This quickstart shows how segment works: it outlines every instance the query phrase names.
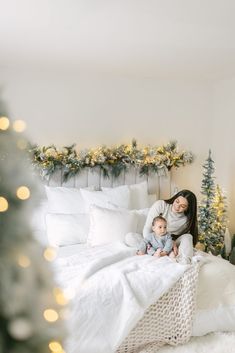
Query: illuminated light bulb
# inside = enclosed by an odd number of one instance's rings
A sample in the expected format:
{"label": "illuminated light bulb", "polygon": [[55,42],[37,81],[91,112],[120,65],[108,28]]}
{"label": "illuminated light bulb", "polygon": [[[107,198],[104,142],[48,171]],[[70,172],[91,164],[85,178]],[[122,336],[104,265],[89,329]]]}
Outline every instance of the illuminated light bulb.
{"label": "illuminated light bulb", "polygon": [[22,186],[18,188],[16,192],[17,197],[22,200],[26,200],[27,199],[30,197],[30,189],[29,191],[28,187],[24,186]]}
{"label": "illuminated light bulb", "polygon": [[6,117],[1,117],[0,120],[0,130],[7,130],[10,124],[10,122],[8,118]]}
{"label": "illuminated light bulb", "polygon": [[58,320],[59,316],[57,312],[53,309],[46,309],[43,314],[44,317],[46,321],[50,322],[54,322]]}
{"label": "illuminated light bulb", "polygon": [[19,139],[17,142],[17,147],[22,150],[26,149],[28,144],[27,140],[23,139]]}
{"label": "illuminated light bulb", "polygon": [[22,120],[15,120],[13,123],[13,129],[17,132],[23,132],[26,128],[26,123]]}
{"label": "illuminated light bulb", "polygon": [[31,263],[30,259],[26,256],[24,255],[20,255],[18,258],[18,262],[19,266],[24,267],[22,268],[26,268],[29,267]]}
{"label": "illuminated light bulb", "polygon": [[56,341],[53,341],[49,343],[49,347],[50,349],[53,353],[56,352],[60,353],[64,350],[63,349],[60,343]]}
{"label": "illuminated light bulb", "polygon": [[8,208],[8,202],[4,197],[0,197],[0,212],[5,212]]}
{"label": "illuminated light bulb", "polygon": [[46,259],[46,260],[51,262],[52,261],[56,258],[57,254],[56,250],[53,248],[50,247],[46,248],[43,254],[45,259]]}
{"label": "illuminated light bulb", "polygon": [[68,304],[69,300],[64,294],[62,290],[59,288],[54,288],[54,290],[53,290],[56,301],[59,305],[63,306]]}

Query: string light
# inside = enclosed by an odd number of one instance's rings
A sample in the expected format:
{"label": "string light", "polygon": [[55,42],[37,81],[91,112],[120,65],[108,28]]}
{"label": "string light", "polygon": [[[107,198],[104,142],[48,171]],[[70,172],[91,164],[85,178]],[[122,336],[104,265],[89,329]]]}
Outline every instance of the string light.
{"label": "string light", "polygon": [[53,309],[46,309],[43,314],[44,317],[46,321],[50,322],[54,322],[58,320],[59,316],[57,312]]}
{"label": "string light", "polygon": [[21,254],[20,256],[19,254],[18,261],[19,266],[20,266],[24,268],[25,268],[29,267],[31,263],[30,259],[26,256]]}
{"label": "string light", "polygon": [[69,301],[69,299],[68,299],[60,288],[54,288],[53,292],[57,303],[62,306],[67,305]]}
{"label": "string light", "polygon": [[15,120],[13,123],[13,129],[17,132],[23,132],[26,128],[26,123],[22,120]]}
{"label": "string light", "polygon": [[44,258],[48,261],[50,262],[54,260],[56,258],[57,254],[56,250],[54,248],[50,247],[46,248],[43,254]]}
{"label": "string light", "polygon": [[6,117],[0,117],[0,130],[7,130],[10,124],[10,122],[8,118]]}
{"label": "string light", "polygon": [[5,212],[8,208],[8,202],[4,197],[0,197],[0,212]]}
{"label": "string light", "polygon": [[58,353],[56,352],[60,353],[64,350],[63,349],[61,345],[58,341],[53,341],[49,343],[49,347],[53,353]]}
{"label": "string light", "polygon": [[30,196],[30,189],[29,191],[28,187],[24,186],[20,186],[17,190],[16,193],[17,197],[22,200],[25,200],[29,198]]}

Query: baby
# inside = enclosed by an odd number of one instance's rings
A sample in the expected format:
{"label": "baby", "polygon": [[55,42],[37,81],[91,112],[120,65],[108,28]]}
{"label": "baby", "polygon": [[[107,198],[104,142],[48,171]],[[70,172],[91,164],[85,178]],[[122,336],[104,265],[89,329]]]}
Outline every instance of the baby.
{"label": "baby", "polygon": [[168,255],[172,258],[174,258],[175,257],[173,249],[173,243],[171,235],[167,232],[167,222],[165,218],[160,215],[153,219],[152,226],[152,230],[154,231],[146,236],[146,237],[141,244],[137,252],[137,255],[142,255],[146,253],[152,256],[159,257],[165,256]]}

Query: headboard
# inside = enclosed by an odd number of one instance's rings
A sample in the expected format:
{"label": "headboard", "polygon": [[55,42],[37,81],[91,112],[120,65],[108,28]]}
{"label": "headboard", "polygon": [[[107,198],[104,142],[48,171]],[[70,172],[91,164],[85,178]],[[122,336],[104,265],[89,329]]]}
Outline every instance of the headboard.
{"label": "headboard", "polygon": [[75,176],[71,177],[67,182],[63,181],[62,170],[59,170],[52,174],[44,184],[55,187],[58,186],[71,187],[76,188],[85,187],[93,185],[99,190],[102,186],[107,187],[115,187],[121,185],[127,185],[139,183],[146,180],[148,184],[148,190],[149,194],[156,194],[157,199],[163,199],[168,198],[176,192],[176,191],[171,179],[171,172],[163,173],[153,173],[149,175],[140,176],[138,168],[128,168],[128,170],[121,173],[119,177],[115,178],[114,177],[106,178],[102,175],[101,170],[97,169],[87,168]]}

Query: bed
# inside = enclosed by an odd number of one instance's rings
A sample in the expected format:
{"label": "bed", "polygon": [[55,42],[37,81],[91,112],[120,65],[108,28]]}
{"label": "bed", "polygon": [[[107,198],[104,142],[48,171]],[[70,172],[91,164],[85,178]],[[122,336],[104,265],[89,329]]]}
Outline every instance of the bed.
{"label": "bed", "polygon": [[57,250],[57,257],[53,264],[56,280],[71,299],[70,305],[71,309],[70,316],[67,322],[69,337],[66,343],[68,353],[116,353],[155,352],[160,346],[166,343],[173,345],[186,342],[190,336],[200,336],[217,331],[235,331],[235,267],[221,258],[195,251],[193,265],[183,265],[175,263],[167,257],[157,260],[147,255],[139,257],[135,255],[149,208],[155,200],[167,198],[177,190],[170,174],[139,177],[138,170],[134,169],[122,174],[116,179],[104,179],[99,171],[87,169],[64,184],[62,177],[62,172],[58,170],[42,187],[44,199],[35,213],[32,224],[35,236],[46,246],[54,246]]}

